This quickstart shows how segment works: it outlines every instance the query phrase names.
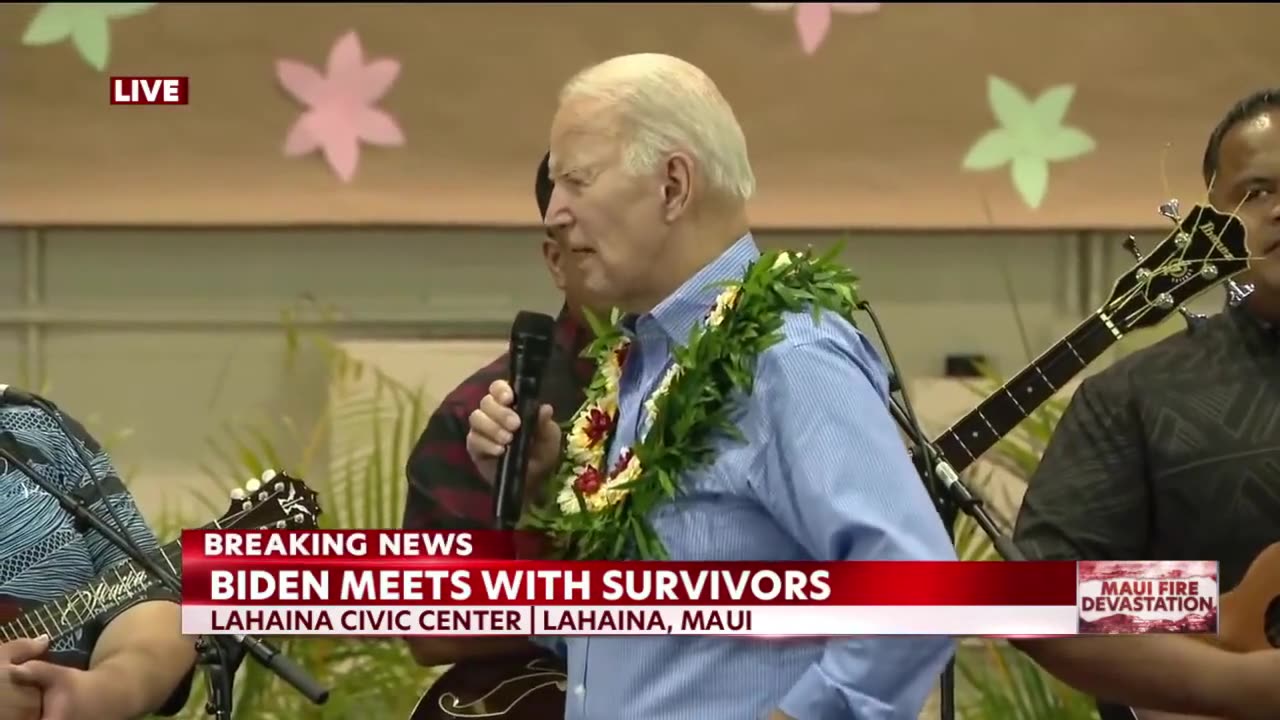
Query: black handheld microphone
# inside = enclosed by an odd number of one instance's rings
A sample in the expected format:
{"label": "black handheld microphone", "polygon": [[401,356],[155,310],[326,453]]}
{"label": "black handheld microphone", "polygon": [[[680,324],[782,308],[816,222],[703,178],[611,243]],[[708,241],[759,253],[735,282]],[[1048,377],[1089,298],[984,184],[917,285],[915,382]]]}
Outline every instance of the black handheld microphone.
{"label": "black handheld microphone", "polygon": [[522,310],[517,316],[512,327],[509,355],[510,359],[510,382],[514,395],[513,407],[521,419],[521,424],[498,463],[495,481],[493,510],[497,529],[512,530],[521,516],[524,479],[527,466],[529,444],[536,430],[541,380],[552,349],[555,321],[551,316]]}

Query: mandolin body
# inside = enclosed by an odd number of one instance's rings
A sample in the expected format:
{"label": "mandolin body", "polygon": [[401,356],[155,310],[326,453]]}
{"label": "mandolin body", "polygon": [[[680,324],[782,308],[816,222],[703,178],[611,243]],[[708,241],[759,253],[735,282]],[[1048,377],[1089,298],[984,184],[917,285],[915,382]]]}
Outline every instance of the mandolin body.
{"label": "mandolin body", "polygon": [[468,718],[492,718],[504,720],[552,720],[564,717],[567,672],[562,660],[555,655],[543,654],[462,662],[454,665],[432,684],[414,709],[409,720],[456,720]]}

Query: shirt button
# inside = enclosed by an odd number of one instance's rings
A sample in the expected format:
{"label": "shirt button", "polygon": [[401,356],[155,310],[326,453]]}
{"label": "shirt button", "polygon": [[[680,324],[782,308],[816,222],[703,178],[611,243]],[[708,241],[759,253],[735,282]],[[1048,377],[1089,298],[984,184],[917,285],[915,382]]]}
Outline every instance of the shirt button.
{"label": "shirt button", "polygon": [[573,692],[576,696],[581,697],[585,695],[585,685],[580,684],[575,687]]}

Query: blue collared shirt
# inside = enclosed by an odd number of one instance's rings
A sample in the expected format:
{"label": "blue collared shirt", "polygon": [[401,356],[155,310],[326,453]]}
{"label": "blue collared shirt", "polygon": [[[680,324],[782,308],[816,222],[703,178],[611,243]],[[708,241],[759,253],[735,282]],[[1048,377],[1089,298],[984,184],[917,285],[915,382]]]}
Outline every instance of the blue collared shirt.
{"label": "blue collared shirt", "polygon": [[[759,356],[753,393],[738,406],[734,417],[747,442],[725,440],[712,463],[682,478],[683,495],[652,513],[651,521],[674,561],[955,560],[955,552],[887,409],[888,378],[873,347],[850,322],[829,313],[816,325],[810,313],[784,318],[785,339]],[[572,637],[559,640],[568,657],[567,720],[757,720],[776,708],[799,720],[915,720],[954,648],[951,638],[912,637],[771,641],[744,638],[671,636],[663,637]],[[712,283],[742,277],[748,265],[761,254],[748,234],[628,329],[634,340],[622,374],[619,423],[610,461],[647,431],[642,404],[657,386],[672,360],[672,351],[706,315],[720,290]]]}

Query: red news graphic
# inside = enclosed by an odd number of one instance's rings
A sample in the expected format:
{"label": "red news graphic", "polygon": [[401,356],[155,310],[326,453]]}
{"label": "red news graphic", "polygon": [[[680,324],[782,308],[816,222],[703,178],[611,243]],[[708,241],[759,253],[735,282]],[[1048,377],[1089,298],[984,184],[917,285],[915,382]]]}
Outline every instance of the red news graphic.
{"label": "red news graphic", "polygon": [[[500,532],[322,531],[264,531],[196,530],[183,533],[183,632],[189,634],[400,636],[427,635],[736,635],[766,637],[879,635],[1058,636],[1081,634],[1081,596],[1076,562],[621,562],[559,562],[514,559],[521,536]],[[1156,625],[1133,632],[1162,632]]]}
{"label": "red news graphic", "polygon": [[110,103],[114,105],[119,104],[144,105],[187,105],[189,101],[189,77],[183,76],[111,76],[110,81]]}
{"label": "red news graphic", "polygon": [[1185,561],[1141,561],[1137,562],[1081,562],[1079,569],[1080,597],[1080,633],[1085,634],[1119,634],[1166,633],[1204,634],[1217,632],[1220,595],[1217,562]]}

